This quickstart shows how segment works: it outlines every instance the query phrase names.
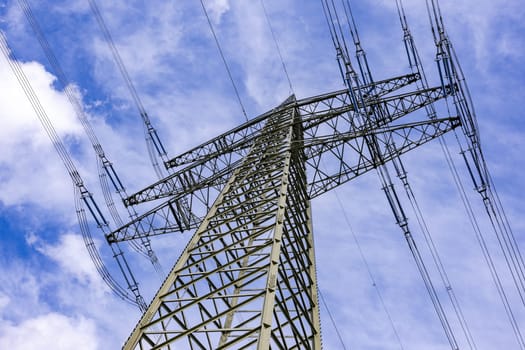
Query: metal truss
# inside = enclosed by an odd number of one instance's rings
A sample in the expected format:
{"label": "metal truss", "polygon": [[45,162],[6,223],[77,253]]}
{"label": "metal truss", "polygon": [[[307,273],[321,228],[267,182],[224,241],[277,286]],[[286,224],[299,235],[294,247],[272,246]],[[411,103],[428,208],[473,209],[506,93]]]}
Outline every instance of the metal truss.
{"label": "metal truss", "polygon": [[[291,97],[280,106],[169,161],[165,165],[174,169],[173,174],[124,199],[127,206],[164,198],[162,203],[111,233],[107,238],[110,243],[173,232],[180,232],[197,228],[219,194],[234,172],[243,162],[261,135],[264,126],[275,114],[293,110],[301,116],[296,121],[303,133],[300,146],[306,156],[307,194],[309,199],[316,197],[409,151],[459,126],[459,118],[447,118],[428,120],[408,119],[409,115],[447,96],[452,89],[449,85],[425,89],[409,90],[410,85],[419,79],[419,75],[411,74],[381,81],[360,89],[370,92],[358,108],[375,111],[365,123],[351,102],[348,89],[299,100]],[[377,136],[376,155],[370,154],[366,139],[371,136]],[[393,93],[401,89],[408,90],[397,94]],[[398,123],[404,116],[407,122]],[[180,203],[188,203],[189,210]]]}
{"label": "metal truss", "polygon": [[307,191],[306,172],[306,160],[303,144],[304,132],[299,111],[292,98],[283,106],[269,115],[246,155],[234,170],[194,235],[126,343],[123,349],[158,349],[162,348],[193,349],[321,349],[320,328],[310,207]]}
{"label": "metal truss", "polygon": [[[127,198],[126,206],[153,200],[164,199],[159,205],[106,237],[110,243],[197,228],[194,235],[127,341],[123,349],[150,349],[173,348],[196,349],[320,349],[320,330],[310,206],[310,199],[375,168],[380,168],[387,162],[459,126],[460,120],[454,117],[419,120],[407,116],[447,96],[452,88],[446,86],[410,91],[408,86],[420,77],[416,74],[381,81],[362,90],[371,92],[358,104],[352,102],[350,91],[344,90],[300,100],[292,96],[276,108],[167,162],[165,166],[173,168],[173,174]],[[365,117],[362,110],[372,111]],[[180,204],[188,203],[191,211]]]}

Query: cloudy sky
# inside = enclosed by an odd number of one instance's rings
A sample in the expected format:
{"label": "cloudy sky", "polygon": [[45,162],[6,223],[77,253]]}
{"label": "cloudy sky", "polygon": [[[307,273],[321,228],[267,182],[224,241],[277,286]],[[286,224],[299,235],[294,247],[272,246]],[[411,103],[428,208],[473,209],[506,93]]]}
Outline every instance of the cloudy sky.
{"label": "cloudy sky", "polygon": [[[0,60],[0,313],[0,349],[119,349],[140,316],[138,310],[114,297],[98,276],[86,252],[76,220],[72,183],[27,101],[4,56]],[[313,201],[313,210],[320,290],[327,306],[322,306],[323,343],[326,349],[450,349],[403,238],[387,205],[376,175],[372,172]],[[244,117],[198,1],[114,1],[99,2],[101,11],[145,106],[171,157],[242,122]],[[525,223],[523,206],[525,155],[523,99],[525,95],[525,9],[520,0],[443,1],[442,8],[446,24],[467,77],[478,116],[482,147],[519,246],[525,250]],[[129,192],[139,189],[156,179],[145,150],[140,119],[86,0],[29,1],[58,59],[79,97],[96,133]],[[405,157],[409,177],[478,349],[519,349],[517,343],[452,180],[438,143],[429,143]],[[257,116],[285,100],[291,92],[259,0],[205,0],[206,5],[249,118]],[[298,99],[342,88],[334,52],[319,0],[264,0],[267,10]],[[86,136],[16,1],[0,3],[0,26],[61,138],[66,143],[84,180],[102,206],[103,201],[98,189],[96,159]],[[363,44],[377,80],[409,72],[394,0],[352,1]],[[433,44],[423,0],[405,0],[407,15],[431,82],[437,84]],[[507,289],[518,324],[525,329],[525,308],[518,300],[478,198],[466,176],[465,183],[504,285]],[[190,237],[186,234],[154,239],[153,244],[165,271],[169,270]],[[142,257],[130,251],[127,255],[140,282],[147,302],[162,280]],[[407,211],[417,241],[435,279],[446,310],[451,309],[408,204]],[[452,313],[450,318],[461,348],[469,348]],[[109,266],[112,262],[100,232],[93,233]],[[460,169],[462,165],[456,148],[450,147]]]}

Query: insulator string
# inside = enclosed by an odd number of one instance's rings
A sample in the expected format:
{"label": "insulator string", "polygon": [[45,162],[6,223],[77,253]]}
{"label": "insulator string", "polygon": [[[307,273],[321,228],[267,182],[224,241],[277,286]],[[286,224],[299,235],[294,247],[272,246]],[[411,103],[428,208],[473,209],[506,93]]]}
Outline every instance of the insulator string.
{"label": "insulator string", "polygon": [[[113,189],[123,199],[127,197],[126,191],[113,165],[109,160],[100,143],[91,125],[77,96],[73,90],[72,85],[63,70],[55,54],[35,17],[30,5],[27,0],[18,0],[18,3],[31,26],[35,35],[49,62],[57,79],[62,86],[67,97],[74,110],[77,117],[83,127],[84,132],[86,133],[97,156],[97,164],[100,183],[107,207],[111,215],[116,226],[121,227],[123,222],[113,200],[112,192],[110,188],[109,183],[113,184]],[[162,269],[156,255],[153,251],[148,237],[141,237],[142,245],[135,241],[130,242],[130,245],[137,251],[149,259],[157,271],[162,271]],[[127,211],[130,216],[137,216],[135,209],[127,207]],[[108,182],[108,177],[112,180]]]}
{"label": "insulator string", "polygon": [[122,268],[122,262],[125,262],[125,258],[118,245],[112,246],[112,249],[126,281],[128,289],[133,293],[134,297],[130,296],[126,289],[119,284],[110,274],[100,256],[92,238],[87,221],[84,208],[88,209],[104,234],[109,233],[108,224],[99,209],[94,199],[84,184],[63,142],[62,142],[40,102],[15,55],[10,50],[4,33],[0,30],[0,49],[10,66],[40,122],[71,177],[75,193],[76,210],[85,244],[98,272],[109,288],[119,297],[136,305],[143,311],[146,307],[145,303],[139,291],[138,286],[130,269],[126,269]]}

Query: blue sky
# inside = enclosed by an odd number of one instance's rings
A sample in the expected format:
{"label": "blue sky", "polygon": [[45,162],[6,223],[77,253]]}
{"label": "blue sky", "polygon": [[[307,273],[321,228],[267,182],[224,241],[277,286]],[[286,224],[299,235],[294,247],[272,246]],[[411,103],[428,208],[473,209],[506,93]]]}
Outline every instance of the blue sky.
{"label": "blue sky", "polygon": [[[0,349],[102,349],[119,348],[139,318],[138,311],[112,295],[96,273],[85,250],[76,221],[71,181],[20,89],[5,59],[1,58],[0,161]],[[376,176],[371,173],[313,201],[314,223],[320,287],[347,349],[401,349],[377,294],[379,290],[405,349],[447,349],[447,344],[401,233],[390,212]],[[243,116],[198,1],[155,1],[105,1],[98,4],[145,106],[171,157],[244,121]],[[483,150],[520,247],[525,250],[525,222],[523,208],[525,155],[523,99],[525,95],[525,9],[519,0],[443,1],[442,8],[446,24],[468,81],[477,112]],[[91,13],[87,1],[40,1],[29,1],[63,69],[73,85],[104,148],[130,193],[155,180],[147,155],[139,117]],[[432,142],[405,156],[409,177],[479,349],[518,349],[472,230],[466,218],[438,144]],[[254,117],[279,104],[289,95],[289,87],[259,1],[207,0],[206,4],[249,117]],[[319,0],[264,0],[298,99],[342,88],[334,53]],[[58,85],[16,1],[0,4],[0,25],[59,134],[73,153],[74,160],[90,190],[102,204],[97,181],[96,158],[66,96]],[[408,72],[394,0],[352,1],[363,44],[377,80]],[[405,0],[407,15],[431,82],[436,84],[435,53],[423,1]],[[525,310],[513,293],[510,280],[476,194],[470,190],[485,234],[511,298],[519,324],[525,328]],[[152,242],[165,270],[169,269],[190,237],[186,234],[158,238]],[[128,253],[147,300],[156,291],[161,279],[142,257]],[[323,343],[326,349],[342,349],[326,309],[322,308]],[[344,215],[357,236],[377,286],[373,286]],[[415,237],[427,260],[423,240],[414,223]],[[103,254],[111,264],[102,236],[95,232]],[[444,296],[436,271],[432,269],[439,292]],[[461,348],[467,348],[455,323]],[[459,168],[462,164],[456,150],[452,149]],[[465,176],[468,191],[472,187]],[[411,223],[416,217],[409,211]]]}

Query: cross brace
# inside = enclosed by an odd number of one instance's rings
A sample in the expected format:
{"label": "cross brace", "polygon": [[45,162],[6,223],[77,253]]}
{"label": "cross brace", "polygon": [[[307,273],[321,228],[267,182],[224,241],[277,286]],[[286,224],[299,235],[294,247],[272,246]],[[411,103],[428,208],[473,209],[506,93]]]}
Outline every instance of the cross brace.
{"label": "cross brace", "polygon": [[171,271],[126,343],[123,349],[152,349],[169,348],[192,349],[321,349],[319,316],[310,208],[307,190],[305,167],[306,159],[301,143],[304,135],[297,108],[283,108],[268,117],[264,126],[240,165],[236,167],[181,256]]}
{"label": "cross brace", "polygon": [[[299,100],[291,97],[280,106],[244,124],[169,161],[167,165],[176,169],[173,174],[132,195],[125,200],[125,205],[133,205],[147,201],[165,198],[164,202],[111,233],[107,238],[109,243],[174,232],[179,232],[197,228],[222,189],[234,172],[248,157],[257,158],[256,154],[250,153],[253,146],[260,137],[265,124],[276,114],[291,111],[301,116],[294,121],[303,133],[302,139],[291,144],[296,148],[301,148],[306,160],[306,170],[309,175],[306,185],[308,198],[314,198],[415,148],[444,134],[460,125],[459,117],[397,123],[401,119],[447,96],[451,90],[449,86],[415,90],[392,95],[396,90],[405,89],[419,77],[413,74],[375,83],[375,95],[367,95],[363,108],[373,108],[376,114],[364,123],[349,101],[349,92],[345,90]],[[377,148],[380,157],[371,155],[366,144],[366,138],[372,135],[379,136]],[[192,211],[183,209],[181,201],[187,202]]]}

